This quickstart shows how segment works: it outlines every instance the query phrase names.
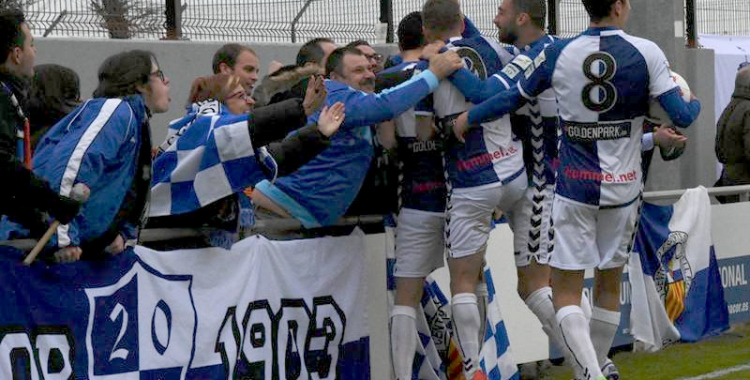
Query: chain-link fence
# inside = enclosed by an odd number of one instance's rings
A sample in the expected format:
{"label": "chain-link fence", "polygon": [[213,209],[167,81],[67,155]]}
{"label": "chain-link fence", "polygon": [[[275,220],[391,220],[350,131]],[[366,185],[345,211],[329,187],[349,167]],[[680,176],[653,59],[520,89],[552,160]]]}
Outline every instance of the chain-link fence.
{"label": "chain-link fence", "polygon": [[[178,27],[183,39],[257,42],[301,42],[316,37],[329,37],[342,44],[359,38],[375,42],[385,42],[385,29],[380,22],[380,0],[114,0],[0,0],[0,5],[12,2],[24,6],[34,35],[67,37],[161,39],[167,36],[167,10],[170,5],[179,12]],[[685,0],[695,4],[698,33],[750,35],[750,0]],[[571,37],[588,27],[588,18],[580,0],[559,0],[556,9],[556,28],[558,36]],[[492,21],[501,0],[462,0],[462,8],[485,36],[494,37],[498,35]],[[420,8],[425,0],[391,0],[392,31],[405,15]]]}
{"label": "chain-link fence", "polygon": [[[379,6],[377,1],[325,0],[183,0],[179,5],[181,34],[183,39],[261,42],[302,42],[313,37],[328,37],[340,42],[346,42],[358,39],[376,40],[379,23]],[[34,35],[106,38],[135,38],[160,39],[166,36],[166,5],[175,0],[19,0],[28,2],[24,6]]]}
{"label": "chain-link fence", "polygon": [[697,24],[698,34],[716,34],[746,36],[750,36],[750,0],[695,0],[696,4]]}
{"label": "chain-link fence", "polygon": [[558,14],[557,21],[557,35],[564,38],[572,37],[580,33],[589,26],[589,18],[581,0],[560,0],[556,10]]}

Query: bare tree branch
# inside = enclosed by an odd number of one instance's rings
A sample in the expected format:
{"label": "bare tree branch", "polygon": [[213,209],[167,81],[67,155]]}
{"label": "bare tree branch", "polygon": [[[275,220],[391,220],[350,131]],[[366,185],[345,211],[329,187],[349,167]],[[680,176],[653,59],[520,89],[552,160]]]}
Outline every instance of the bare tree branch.
{"label": "bare tree branch", "polygon": [[161,18],[165,12],[162,8],[141,0],[90,0],[90,8],[103,19],[101,25],[108,30],[111,39],[128,39],[133,37],[140,33],[150,33],[162,30],[162,23]]}

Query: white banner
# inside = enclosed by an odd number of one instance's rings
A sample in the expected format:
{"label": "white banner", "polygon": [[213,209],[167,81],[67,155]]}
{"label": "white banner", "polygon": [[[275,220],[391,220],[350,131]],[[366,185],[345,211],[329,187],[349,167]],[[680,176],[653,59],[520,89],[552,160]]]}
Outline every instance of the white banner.
{"label": "white banner", "polygon": [[[250,237],[234,245],[230,251],[214,248],[159,252],[139,246],[105,263],[82,262],[64,266],[47,267],[40,262],[29,268],[5,256],[2,262],[6,275],[0,285],[8,296],[0,313],[0,351],[26,350],[31,361],[11,355],[9,361],[0,360],[0,378],[15,378],[18,374],[29,371],[33,378],[59,378],[120,379],[369,379],[369,335],[368,331],[364,234],[358,229],[352,236],[280,242],[258,237]],[[63,370],[50,367],[49,356],[58,352]],[[34,341],[40,346],[32,350]]]}
{"label": "white banner", "polygon": [[[358,230],[353,236],[345,237],[291,241],[270,241],[261,237],[252,237],[235,244],[230,252],[220,249],[183,250],[167,252],[155,252],[142,247],[136,248],[136,253],[148,266],[161,273],[190,277],[191,302],[197,313],[194,341],[195,352],[189,367],[206,374],[230,374],[229,378],[253,375],[252,379],[333,379],[360,378],[369,371],[369,348],[366,312],[364,254],[364,235]],[[149,299],[168,298],[175,294],[170,288],[152,287]],[[189,334],[191,318],[186,316],[185,336]]]}

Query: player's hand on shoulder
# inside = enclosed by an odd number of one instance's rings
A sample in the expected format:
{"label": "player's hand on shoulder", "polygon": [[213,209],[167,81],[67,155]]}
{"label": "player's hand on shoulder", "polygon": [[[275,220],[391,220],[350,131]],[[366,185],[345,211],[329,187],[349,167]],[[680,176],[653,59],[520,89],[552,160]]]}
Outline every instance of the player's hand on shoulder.
{"label": "player's hand on shoulder", "polygon": [[429,69],[441,80],[445,78],[463,66],[463,62],[456,52],[452,51],[446,51],[446,52],[433,56],[430,60]]}
{"label": "player's hand on shoulder", "polygon": [[426,45],[423,48],[421,57],[426,60],[430,60],[435,55],[439,54],[440,50],[445,47],[445,43],[439,40]]}

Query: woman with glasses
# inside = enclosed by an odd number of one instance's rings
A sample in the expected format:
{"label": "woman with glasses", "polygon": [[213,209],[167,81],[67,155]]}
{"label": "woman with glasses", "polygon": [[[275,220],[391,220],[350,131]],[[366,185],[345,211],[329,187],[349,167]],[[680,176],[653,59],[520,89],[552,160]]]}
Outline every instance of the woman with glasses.
{"label": "woman with glasses", "polygon": [[167,112],[169,105],[169,78],[165,77],[154,55],[149,51],[133,50],[112,55],[103,62],[98,71],[99,84],[93,94],[94,98],[83,103],[49,129],[39,142],[33,160],[33,171],[48,182],[53,190],[64,196],[72,197],[74,185],[82,184],[89,188],[90,193],[79,214],[71,223],[58,227],[48,246],[50,251],[64,248],[54,253],[57,261],[74,261],[81,258],[100,259],[123,252],[127,241],[136,239],[136,233],[148,196],[151,170],[151,141],[149,120],[152,114]]}
{"label": "woman with glasses", "polygon": [[[300,128],[299,117],[283,102],[257,109],[249,113],[253,101],[246,93],[238,76],[230,74],[217,74],[198,78],[192,83],[187,115],[171,124],[166,140],[159,148],[154,163],[154,177],[152,183],[149,227],[188,227],[209,226],[233,234],[237,232],[239,211],[237,194],[260,181],[293,172],[328,146],[330,136],[337,131],[344,119],[344,107],[341,103],[323,109],[318,123]],[[205,245],[224,246],[228,245],[204,241],[207,236],[194,243],[183,241],[169,246],[184,248]],[[312,78],[310,89],[323,89],[322,79]],[[211,183],[205,182],[201,174],[206,170],[212,170]],[[183,174],[191,169],[195,175],[187,177]]]}

